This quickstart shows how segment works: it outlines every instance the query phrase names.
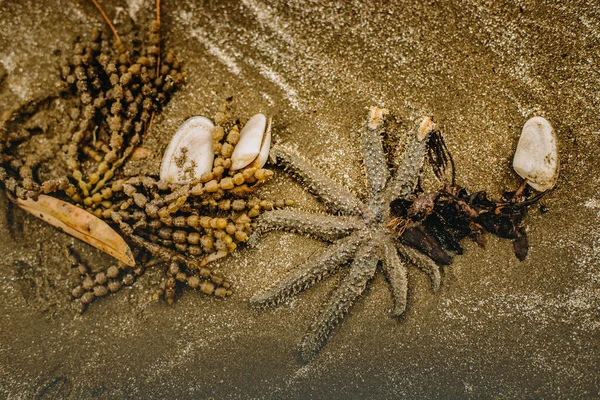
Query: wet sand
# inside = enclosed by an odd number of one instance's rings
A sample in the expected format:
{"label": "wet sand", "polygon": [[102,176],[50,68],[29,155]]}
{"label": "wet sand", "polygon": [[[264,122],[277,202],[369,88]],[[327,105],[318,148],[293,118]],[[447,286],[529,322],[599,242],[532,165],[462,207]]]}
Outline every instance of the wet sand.
{"label": "wet sand", "polygon": [[[162,27],[164,46],[175,50],[185,61],[188,81],[154,122],[144,145],[155,154],[146,164],[156,172],[162,153],[175,129],[191,115],[211,115],[229,95],[242,120],[260,111],[274,116],[275,141],[289,143],[355,193],[366,194],[358,133],[370,105],[386,106],[396,118],[388,139],[401,149],[412,120],[421,115],[433,115],[440,123],[457,166],[458,182],[474,191],[487,190],[494,198],[520,183],[510,164],[523,123],[536,114],[549,119],[558,134],[562,171],[556,189],[544,199],[548,214],[532,208],[527,219],[530,249],[526,262],[516,260],[509,241],[490,236],[485,250],[465,240],[466,252],[445,269],[442,289],[434,294],[424,274],[410,270],[409,309],[400,322],[389,316],[392,304],[386,282],[380,273],[312,364],[300,364],[296,347],[320,306],[344,274],[335,275],[276,309],[252,310],[247,301],[254,293],[285,276],[298,264],[326,246],[322,242],[278,231],[265,235],[256,248],[242,248],[215,267],[233,280],[235,295],[220,301],[189,290],[172,306],[149,299],[162,273],[153,267],[131,287],[96,302],[81,316],[68,295],[74,283],[64,248],[71,243],[92,266],[110,266],[112,259],[11,206],[0,194],[0,397],[6,398],[518,398],[600,398],[600,190],[600,119],[600,7],[592,2],[504,2],[468,1],[375,3],[263,2],[251,0],[186,4],[163,0]],[[0,108],[2,112],[51,88],[57,79],[59,54],[67,52],[74,37],[103,24],[91,1],[9,1],[0,2]],[[265,197],[291,197],[304,210],[322,210],[321,204],[281,171],[260,193]],[[133,16],[143,26],[153,15],[153,1],[102,1],[109,15]]]}

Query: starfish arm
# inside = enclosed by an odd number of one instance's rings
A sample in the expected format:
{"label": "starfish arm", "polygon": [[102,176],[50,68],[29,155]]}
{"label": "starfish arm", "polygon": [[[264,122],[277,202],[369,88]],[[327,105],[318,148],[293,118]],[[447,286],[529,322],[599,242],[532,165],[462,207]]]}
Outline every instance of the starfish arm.
{"label": "starfish arm", "polygon": [[250,301],[252,305],[262,307],[276,305],[284,301],[303,290],[310,287],[320,280],[336,271],[340,266],[350,261],[354,256],[357,251],[359,246],[362,241],[359,232],[347,237],[339,240],[330,246],[316,259],[307,261],[295,269],[289,276],[268,289],[252,297]]}
{"label": "starfish arm", "polygon": [[432,289],[435,293],[439,289],[441,282],[441,275],[439,266],[431,259],[416,250],[398,243],[397,247],[399,252],[412,264],[428,275],[432,284]]}
{"label": "starfish arm", "polygon": [[363,292],[368,281],[372,278],[376,271],[377,264],[379,260],[378,247],[373,245],[361,247],[354,261],[348,274],[343,280],[340,285],[326,303],[320,313],[312,324],[308,332],[303,339],[300,346],[300,356],[304,362],[309,362],[320,350],[326,342],[331,332],[335,327],[344,317],[348,312],[351,307]]}
{"label": "starfish arm", "polygon": [[383,268],[389,284],[393,302],[392,316],[397,317],[401,316],[406,309],[407,302],[408,286],[407,269],[404,262],[399,257],[396,247],[392,241],[388,240],[384,243],[384,253]]}
{"label": "starfish arm", "polygon": [[390,181],[386,190],[386,200],[389,202],[398,198],[405,198],[414,191],[425,160],[428,146],[428,136],[435,127],[435,125],[430,119],[426,117],[421,122],[417,128],[411,132],[411,137],[401,162],[394,176]]}
{"label": "starfish arm", "polygon": [[257,225],[248,242],[251,245],[255,244],[259,236],[267,232],[274,230],[283,230],[317,238],[324,241],[332,242],[351,233],[361,228],[364,224],[361,219],[354,217],[335,216],[311,213],[295,210],[290,210],[284,209],[280,210],[267,211],[257,218]]}
{"label": "starfish arm", "polygon": [[280,146],[275,146],[270,150],[270,155],[280,161],[291,174],[295,177],[320,199],[324,202],[327,207],[333,211],[353,215],[360,215],[362,208],[362,204],[356,197],[340,184],[334,181],[299,155],[291,151]]}
{"label": "starfish arm", "polygon": [[375,196],[384,188],[389,177],[389,171],[383,149],[381,134],[383,125],[383,116],[386,111],[377,107],[371,107],[368,121],[361,133],[361,139],[363,159],[369,183],[369,187],[371,196]]}

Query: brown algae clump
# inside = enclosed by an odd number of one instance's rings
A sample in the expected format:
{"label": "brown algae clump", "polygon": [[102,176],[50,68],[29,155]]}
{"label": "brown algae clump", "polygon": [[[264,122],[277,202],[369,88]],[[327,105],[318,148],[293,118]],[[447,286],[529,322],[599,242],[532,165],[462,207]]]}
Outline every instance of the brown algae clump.
{"label": "brown algae clump", "polygon": [[[133,40],[130,49],[125,46],[104,14],[114,34],[108,38],[96,27],[90,35],[75,41],[71,55],[60,63],[61,80],[57,85],[57,91],[30,101],[3,116],[0,122],[0,181],[11,199],[32,208],[44,206],[37,200],[42,194],[65,200],[108,222],[133,246],[135,265],[120,264],[99,271],[86,267],[78,258],[72,262],[80,271],[81,281],[71,294],[85,304],[132,284],[149,267],[156,264],[166,264],[165,277],[155,295],[156,299],[163,297],[171,304],[180,288],[187,286],[220,298],[232,294],[229,282],[211,270],[209,264],[235,250],[239,244],[245,242],[255,227],[254,219],[264,211],[286,206],[284,199],[273,202],[256,198],[252,194],[256,187],[272,177],[272,171],[252,163],[240,169],[233,169],[231,157],[240,138],[239,121],[233,120],[226,105],[219,109],[211,134],[213,143],[208,170],[200,176],[191,175],[186,182],[161,179],[157,176],[125,176],[120,169],[141,144],[151,125],[155,114],[159,113],[185,79],[180,62],[171,51],[161,51],[158,7],[157,19],[151,22],[145,40]],[[84,229],[72,221],[75,229]]]}
{"label": "brown algae clump", "polygon": [[[162,60],[162,64],[158,66],[159,48],[158,22],[154,21],[150,26],[147,41],[149,45],[128,53],[121,45],[115,50],[110,47],[98,30],[94,30],[89,40],[75,43],[71,59],[64,61],[61,66],[63,81],[60,87],[66,94],[74,96],[77,103],[71,112],[77,116],[79,122],[67,149],[67,165],[71,172],[71,177],[78,183],[75,189],[66,193],[76,202],[82,201],[87,206],[96,210],[104,199],[100,192],[114,176],[115,172],[128,158],[141,141],[155,113],[160,111],[178,85],[184,82],[184,74],[180,72],[181,64],[170,51]],[[93,167],[85,168],[85,160],[94,160]]]}

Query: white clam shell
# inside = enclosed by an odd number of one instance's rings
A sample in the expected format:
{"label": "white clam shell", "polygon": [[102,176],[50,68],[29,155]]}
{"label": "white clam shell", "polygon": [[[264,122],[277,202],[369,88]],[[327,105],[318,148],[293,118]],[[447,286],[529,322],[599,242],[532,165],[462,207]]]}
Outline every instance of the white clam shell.
{"label": "white clam shell", "polygon": [[231,158],[232,163],[231,170],[237,170],[241,169],[253,163],[255,167],[260,168],[267,162],[271,141],[271,120],[267,122],[267,118],[262,114],[257,114],[250,118],[240,133],[240,139],[233,152]]}
{"label": "white clam shell", "polygon": [[171,141],[163,157],[160,170],[160,179],[172,183],[188,183],[193,180],[212,170],[214,158],[213,145],[213,137],[212,132],[214,128],[214,123],[207,118],[198,116],[186,120],[177,131]]}
{"label": "white clam shell", "polygon": [[267,125],[266,130],[263,136],[262,146],[261,147],[260,152],[255,162],[257,168],[262,168],[266,163],[268,159],[271,145],[271,129],[272,119],[269,117]]}
{"label": "white clam shell", "polygon": [[559,164],[557,142],[554,130],[548,121],[541,117],[533,117],[526,122],[522,131],[513,160],[513,168],[522,178],[526,179],[529,185],[533,188],[539,191],[545,191],[554,187],[558,178]]}

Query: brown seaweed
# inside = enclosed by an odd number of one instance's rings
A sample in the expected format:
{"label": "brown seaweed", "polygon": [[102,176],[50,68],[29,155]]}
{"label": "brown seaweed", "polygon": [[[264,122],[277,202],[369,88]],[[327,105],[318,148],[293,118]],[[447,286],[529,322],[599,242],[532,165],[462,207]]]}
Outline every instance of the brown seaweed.
{"label": "brown seaweed", "polygon": [[[431,134],[429,145],[429,160],[435,175],[442,184],[438,190],[426,192],[419,188],[409,199],[397,199],[391,203],[391,212],[394,218],[392,228],[396,231],[401,242],[414,248],[425,254],[441,265],[450,265],[453,255],[464,253],[460,242],[468,236],[479,245],[485,247],[485,232],[512,240],[515,256],[522,261],[526,258],[529,246],[524,221],[529,206],[537,202],[546,192],[533,196],[531,189],[524,182],[516,191],[505,192],[499,200],[491,200],[485,191],[472,192],[456,183],[456,175],[454,162],[441,133],[437,131]],[[446,182],[449,174],[450,182]]]}

